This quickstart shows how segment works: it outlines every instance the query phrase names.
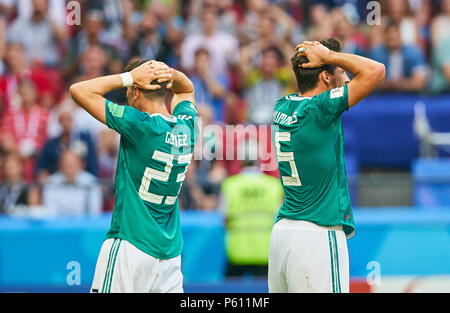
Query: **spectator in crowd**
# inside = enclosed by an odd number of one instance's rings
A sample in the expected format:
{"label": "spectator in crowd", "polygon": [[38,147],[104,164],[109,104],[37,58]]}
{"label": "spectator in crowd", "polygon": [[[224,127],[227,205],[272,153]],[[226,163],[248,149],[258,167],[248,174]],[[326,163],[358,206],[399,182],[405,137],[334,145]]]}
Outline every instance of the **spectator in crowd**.
{"label": "spectator in crowd", "polygon": [[99,138],[97,146],[98,161],[99,167],[98,171],[99,173],[99,179],[102,189],[104,207],[104,211],[112,211],[114,204],[114,195],[115,187],[114,183],[115,179],[117,161],[119,150],[119,136],[113,129],[105,129],[100,131],[99,132]]}
{"label": "spectator in crowd", "polygon": [[130,19],[135,18],[134,14],[136,11],[134,0],[91,0],[86,2],[87,10],[91,12],[103,12],[102,20],[104,25],[104,30],[103,38],[108,40],[108,42],[117,48],[120,52],[126,52],[127,46],[126,40],[130,26]]}
{"label": "spectator in crowd", "polygon": [[178,1],[168,1],[154,0],[149,3],[148,10],[154,13],[159,22],[158,31],[159,35],[166,40],[166,41],[170,46],[169,56],[164,56],[167,60],[167,64],[175,68],[179,68],[180,66],[181,46],[185,36],[185,20],[177,12],[181,9],[177,8],[182,4]]}
{"label": "spectator in crowd", "polygon": [[258,27],[259,34],[258,39],[240,48],[240,53],[239,68],[242,74],[244,81],[248,78],[248,76],[252,69],[257,68],[261,62],[262,51],[268,47],[275,46],[283,53],[284,59],[289,59],[294,51],[294,46],[282,36],[278,36],[276,32],[276,26],[275,17],[267,12],[267,13],[260,15],[258,22],[259,22]]}
{"label": "spectator in crowd", "polygon": [[296,31],[296,24],[295,20],[291,18],[289,14],[282,9],[279,5],[271,4],[262,16],[267,15],[274,21],[276,21],[276,28],[275,30],[278,38],[286,41],[286,43],[290,43],[294,35],[298,36],[303,34],[294,34],[294,31]]}
{"label": "spectator in crowd", "polygon": [[285,92],[285,88],[291,77],[288,70],[282,66],[284,62],[283,56],[280,50],[274,46],[263,49],[262,54],[262,58],[260,67],[252,72],[247,79],[248,85],[246,97],[248,116],[248,122],[259,125],[272,125],[273,108],[275,103]]}
{"label": "spectator in crowd", "polygon": [[222,193],[220,210],[224,213],[226,224],[226,250],[228,261],[226,275],[231,276],[240,276],[244,275],[257,276],[267,276],[268,249],[271,230],[275,217],[283,198],[283,193],[279,179],[260,172],[258,165],[258,147],[257,142],[250,139],[241,143],[239,150],[240,158],[244,168],[239,174],[228,177],[224,180],[221,187]]}
{"label": "spectator in crowd", "polygon": [[248,43],[258,39],[259,19],[262,14],[267,10],[269,4],[267,0],[243,0],[244,6],[244,10],[241,15],[243,15],[239,24],[238,35],[240,45],[244,45]]}
{"label": "spectator in crowd", "polygon": [[[8,18],[9,19],[13,18],[22,19],[28,19],[32,16],[33,12],[33,1],[27,0],[0,0],[0,11],[3,11]],[[66,0],[48,0],[48,16],[60,27],[64,27],[66,22]]]}
{"label": "spectator in crowd", "polygon": [[47,131],[48,137],[50,139],[54,138],[60,135],[62,131],[62,127],[59,121],[59,107],[69,108],[72,110],[73,124],[73,132],[82,133],[88,133],[96,147],[99,142],[99,133],[105,130],[110,130],[107,126],[99,121],[93,117],[88,113],[77,105],[73,100],[68,91],[66,91],[63,96],[61,102],[51,111],[49,119]]}
{"label": "spectator in crowd", "polygon": [[189,18],[187,21],[185,28],[186,29],[185,33],[188,34],[197,33],[201,33],[202,29],[201,20],[201,14],[202,8],[208,7],[212,7],[218,11],[219,13],[217,29],[220,31],[228,33],[234,36],[236,35],[236,26],[238,22],[238,17],[236,13],[233,9],[233,0],[201,0],[199,1],[190,1],[188,9],[189,11]]}
{"label": "spectator in crowd", "polygon": [[[290,15],[293,20],[294,20],[298,27],[302,28],[302,25],[305,21],[305,11],[306,1],[302,0],[287,0],[285,1],[278,1],[279,4],[284,11],[285,12]],[[299,42],[301,41],[296,41]]]}
{"label": "spectator in crowd", "polygon": [[[373,0],[314,0],[310,1],[306,0],[299,0],[304,7],[308,8],[315,5],[324,5],[327,9],[332,10],[339,7],[344,9],[348,11],[352,15],[352,19],[356,22],[363,22],[364,24],[364,19],[368,12],[367,12],[369,8],[368,3]],[[297,1],[295,0],[287,0],[290,1]]]}
{"label": "spectator in crowd", "polygon": [[438,14],[434,17],[432,21],[430,30],[431,32],[430,36],[431,44],[434,47],[438,45],[441,42],[447,39],[450,35],[449,27],[450,25],[450,0],[442,0],[440,5],[440,9]]}
{"label": "spectator in crowd", "polygon": [[8,155],[3,159],[2,166],[2,179],[0,183],[0,214],[13,214],[18,206],[39,205],[39,198],[36,202],[36,197],[32,196],[39,193],[38,188],[35,186],[27,184],[23,179],[23,165],[20,155],[12,153]]}
{"label": "spectator in crowd", "polygon": [[62,153],[67,150],[71,150],[77,153],[84,161],[85,170],[93,175],[98,176],[98,171],[97,158],[94,144],[89,133],[73,131],[73,120],[74,108],[69,104],[67,104],[58,108],[58,118],[61,129],[61,134],[55,138],[51,139],[47,141],[40,155],[36,168],[38,180],[40,183],[44,183],[48,176],[56,172],[57,170],[58,161]]}
{"label": "spectator in crowd", "polygon": [[341,8],[336,8],[331,11],[331,18],[333,24],[334,34],[341,42],[342,46],[342,52],[353,54],[364,55],[367,48],[367,44],[365,36],[361,32],[356,29],[352,23],[349,18]]}
{"label": "spectator in crowd", "polygon": [[108,35],[104,28],[104,19],[103,12],[98,10],[92,10],[87,13],[84,21],[82,30],[78,32],[76,36],[69,41],[67,46],[62,65],[62,72],[65,79],[68,80],[75,75],[79,75],[82,74],[82,70],[86,70],[86,67],[83,68],[83,58],[92,46],[100,47],[105,55],[105,63],[100,63],[103,65],[104,69],[112,73],[120,72],[122,68],[122,63],[117,50],[110,42]]}
{"label": "spectator in crowd", "polygon": [[226,91],[230,88],[229,77],[221,73],[216,74],[211,71],[212,65],[209,52],[204,48],[199,48],[195,53],[193,70],[191,75],[188,76],[194,84],[195,92],[195,97],[196,103],[202,103],[211,104],[213,111],[213,120],[220,121],[224,121],[224,100],[226,95]]}
{"label": "spectator in crowd", "polygon": [[209,205],[208,202],[209,198],[206,198],[202,190],[197,181],[196,176],[196,171],[197,161],[193,160],[187,170],[185,174],[185,179],[179,194],[179,206],[181,210],[188,210],[197,209],[201,210],[205,208],[205,207],[209,208],[214,207],[215,203],[213,205]]}
{"label": "spectator in crowd", "polygon": [[382,0],[380,4],[381,12],[381,25],[371,25],[371,31],[370,35],[371,45],[373,47],[383,43],[385,38],[384,34],[386,26],[394,23],[399,26],[400,40],[403,45],[413,45],[423,48],[421,47],[422,39],[419,20],[412,9],[410,4],[413,1],[405,0]]}
{"label": "spectator in crowd", "polygon": [[202,15],[202,32],[197,34],[187,34],[181,48],[181,66],[188,71],[192,71],[194,65],[195,53],[198,49],[202,47],[208,50],[210,54],[212,67],[210,68],[214,75],[228,73],[228,68],[229,64],[236,64],[239,56],[238,51],[238,43],[235,37],[227,33],[223,32],[217,30],[217,22],[218,14],[217,10],[212,7],[203,8]]}
{"label": "spectator in crowd", "polygon": [[442,0],[441,8],[442,7],[441,13],[432,21],[431,28],[431,61],[432,73],[429,86],[431,92],[437,93],[439,92],[450,91],[450,30],[450,0]]}
{"label": "spectator in crowd", "polygon": [[320,40],[331,37],[333,33],[333,27],[332,23],[325,21],[331,21],[331,16],[330,12],[328,8],[325,4],[318,2],[320,3],[315,3],[309,7],[309,22],[307,25],[305,32],[306,37],[310,40]]}
{"label": "spectator in crowd", "polygon": [[[250,43],[261,39],[261,32],[264,31],[267,33],[272,32],[271,36],[272,36],[278,40],[283,40],[290,41],[292,38],[293,32],[297,30],[298,28],[294,19],[277,4],[271,4],[266,0],[250,0],[245,2],[248,10],[245,13],[244,20],[239,27],[240,31],[240,45],[244,46]],[[261,21],[261,19],[266,19],[268,18],[272,20],[273,25],[269,25],[268,21]],[[265,29],[266,25],[269,29]]]}
{"label": "spectator in crowd", "polygon": [[69,150],[65,150],[62,154],[59,161],[59,171],[49,176],[43,188],[43,203],[50,215],[65,216],[74,216],[86,214],[97,214],[101,212],[102,208],[102,198],[101,189],[95,176],[83,170],[83,163],[82,159],[76,152]]}
{"label": "spectator in crowd", "polygon": [[135,34],[132,39],[130,47],[130,55],[133,57],[140,57],[144,59],[154,59],[170,64],[170,58],[173,57],[174,52],[169,38],[162,30],[158,18],[152,10],[148,9],[142,15]]}
{"label": "spectator in crowd", "polygon": [[246,114],[245,100],[241,97],[235,92],[227,92],[225,99],[225,115],[224,120],[225,124],[230,125],[234,125],[243,124],[246,120]]}
{"label": "spectator in crowd", "polygon": [[[194,208],[199,208],[203,210],[214,210],[217,206],[218,198],[220,190],[220,184],[227,174],[222,159],[222,142],[221,138],[222,130],[221,126],[212,124],[213,120],[213,109],[207,104],[198,103],[197,106],[201,139],[194,149],[194,159],[191,165],[194,170],[188,170],[180,195],[182,204],[185,209]],[[214,129],[207,129],[212,126]]]}
{"label": "spectator in crowd", "polygon": [[63,87],[58,85],[55,89],[52,89],[53,83],[45,71],[30,67],[25,55],[22,45],[19,43],[8,43],[5,49],[5,61],[7,68],[7,74],[0,76],[0,114],[4,113],[10,109],[18,109],[20,106],[20,97],[18,94],[18,86],[21,81],[27,79],[32,81],[36,87],[37,95],[42,105],[47,108],[52,107],[56,98],[57,90]]}
{"label": "spectator in crowd", "polygon": [[[81,56],[81,62],[79,67],[80,71],[80,75],[74,78],[74,81],[81,81],[90,79],[105,75],[108,70],[108,56],[102,45],[96,44],[90,46]],[[106,96],[110,101],[114,101],[116,103],[126,103],[126,88],[110,91]]]}
{"label": "spectator in crowd", "polygon": [[119,138],[116,132],[114,132],[109,129],[99,131],[98,151],[99,167],[99,178],[103,181],[114,181],[115,172],[116,168],[115,168],[118,155],[119,151]]}
{"label": "spectator in crowd", "polygon": [[401,44],[400,29],[398,24],[392,23],[385,28],[385,44],[379,46],[373,49],[369,53],[369,57],[386,65],[386,77],[383,83],[379,86],[378,90],[383,91],[404,91],[417,92],[422,91],[425,85],[427,77],[427,66],[420,50],[417,46]]}
{"label": "spectator in crowd", "polygon": [[37,95],[34,83],[30,80],[23,80],[19,83],[18,90],[20,98],[20,108],[17,110],[9,110],[3,117],[1,121],[1,136],[8,136],[13,139],[14,147],[14,151],[19,152],[21,156],[25,158],[25,180],[29,182],[34,178],[34,174],[35,160],[44,146],[47,138],[47,127],[49,115],[49,111],[41,107],[37,102]]}
{"label": "spectator in crowd", "polygon": [[227,173],[223,161],[220,157],[223,149],[221,140],[220,133],[214,133],[207,131],[205,131],[208,126],[214,126],[217,130],[219,126],[223,130],[222,125],[213,124],[214,121],[213,110],[209,105],[201,104],[198,107],[198,115],[201,120],[201,129],[202,141],[197,148],[202,149],[201,153],[201,157],[197,158],[196,177],[198,183],[202,189],[202,191],[213,199],[215,199],[214,203],[217,203],[217,199],[220,191],[220,185]]}
{"label": "spectator in crowd", "polygon": [[49,67],[53,67],[58,66],[60,61],[59,46],[66,37],[65,27],[57,24],[48,13],[48,0],[32,0],[32,12],[30,17],[25,17],[21,19],[16,19],[9,28],[7,33],[8,41],[20,42],[24,47],[28,62],[37,62]]}

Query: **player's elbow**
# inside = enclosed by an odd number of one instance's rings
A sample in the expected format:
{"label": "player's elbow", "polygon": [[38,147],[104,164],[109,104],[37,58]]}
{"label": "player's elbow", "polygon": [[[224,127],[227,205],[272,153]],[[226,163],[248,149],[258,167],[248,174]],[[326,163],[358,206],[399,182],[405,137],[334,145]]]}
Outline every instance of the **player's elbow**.
{"label": "player's elbow", "polygon": [[79,104],[81,98],[82,92],[81,88],[80,83],[73,83],[69,88],[69,92],[72,98],[75,102]]}
{"label": "player's elbow", "polygon": [[379,62],[374,61],[369,63],[361,70],[361,74],[358,78],[360,83],[366,85],[366,89],[367,88],[371,90],[375,88],[383,82],[385,77],[386,72],[385,65]]}
{"label": "player's elbow", "polygon": [[70,85],[69,90],[69,92],[72,97],[72,98],[76,98],[76,97],[79,93],[78,83],[77,83]]}
{"label": "player's elbow", "polygon": [[385,65],[381,63],[377,62],[376,62],[372,71],[371,71],[374,79],[376,79],[376,85],[378,85],[382,83],[385,77],[386,72]]}
{"label": "player's elbow", "polygon": [[185,93],[194,93],[194,86],[193,82],[189,79],[186,87],[187,92]]}

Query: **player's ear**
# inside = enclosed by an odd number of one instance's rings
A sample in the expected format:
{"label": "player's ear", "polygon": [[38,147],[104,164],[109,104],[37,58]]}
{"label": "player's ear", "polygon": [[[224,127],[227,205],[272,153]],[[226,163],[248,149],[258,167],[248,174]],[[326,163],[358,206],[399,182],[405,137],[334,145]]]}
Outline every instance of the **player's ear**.
{"label": "player's ear", "polygon": [[132,96],[133,100],[137,100],[140,96],[141,95],[141,91],[140,89],[135,87],[131,87],[132,89]]}
{"label": "player's ear", "polygon": [[320,74],[320,78],[324,83],[324,84],[328,86],[330,83],[331,85],[332,79],[331,74],[327,71],[323,70]]}

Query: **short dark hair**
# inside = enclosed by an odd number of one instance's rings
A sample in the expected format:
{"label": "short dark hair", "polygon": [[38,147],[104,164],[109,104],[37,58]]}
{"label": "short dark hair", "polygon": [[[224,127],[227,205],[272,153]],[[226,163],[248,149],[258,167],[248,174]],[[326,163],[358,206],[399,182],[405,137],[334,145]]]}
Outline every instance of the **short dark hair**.
{"label": "short dark hair", "polygon": [[[167,82],[160,83],[155,79],[149,84],[155,85],[159,85],[162,87],[156,90],[148,90],[140,89],[144,96],[149,99],[160,98],[165,98],[167,95]],[[142,59],[138,59],[129,63],[125,68],[125,71],[129,72],[130,71],[147,62],[151,60]]]}
{"label": "short dark hair", "polygon": [[[327,64],[323,66],[316,68],[303,68],[299,65],[309,62],[306,56],[298,56],[296,52],[295,56],[291,59],[292,67],[296,77],[297,83],[298,88],[300,93],[302,93],[315,88],[317,86],[319,79],[319,75],[322,71],[326,71],[330,73],[330,74],[334,74],[336,67],[335,65]],[[336,38],[331,38],[320,41],[320,43],[329,49],[337,52],[341,52],[341,45],[340,41]]]}

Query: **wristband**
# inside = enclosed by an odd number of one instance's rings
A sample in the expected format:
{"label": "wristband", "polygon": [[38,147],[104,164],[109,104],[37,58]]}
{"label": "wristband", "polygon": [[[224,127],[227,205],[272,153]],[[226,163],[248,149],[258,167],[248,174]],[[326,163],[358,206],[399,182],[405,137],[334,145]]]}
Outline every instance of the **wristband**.
{"label": "wristband", "polygon": [[125,72],[120,74],[121,80],[122,78],[123,87],[131,87],[133,84],[133,80],[132,76],[130,72]]}

